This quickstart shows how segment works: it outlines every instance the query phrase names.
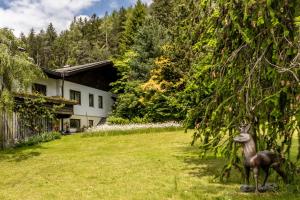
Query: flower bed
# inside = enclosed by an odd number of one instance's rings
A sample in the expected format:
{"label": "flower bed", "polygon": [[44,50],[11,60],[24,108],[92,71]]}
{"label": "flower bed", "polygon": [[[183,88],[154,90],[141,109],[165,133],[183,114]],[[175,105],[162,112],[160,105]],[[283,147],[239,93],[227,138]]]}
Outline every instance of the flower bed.
{"label": "flower bed", "polygon": [[177,122],[166,122],[164,123],[157,123],[139,124],[130,124],[122,125],[110,124],[106,124],[91,128],[88,129],[87,132],[93,132],[112,131],[119,131],[117,130],[123,131],[130,130],[149,129],[166,128],[170,128],[172,127],[177,128],[181,128],[182,126],[183,125]]}
{"label": "flower bed", "polygon": [[82,136],[83,137],[88,137],[107,136],[127,135],[129,134],[144,134],[160,132],[166,132],[173,131],[182,130],[182,124],[181,124],[177,122],[167,122],[165,123],[158,123],[138,124],[130,124],[122,125],[110,124],[106,124],[91,128],[86,131]]}

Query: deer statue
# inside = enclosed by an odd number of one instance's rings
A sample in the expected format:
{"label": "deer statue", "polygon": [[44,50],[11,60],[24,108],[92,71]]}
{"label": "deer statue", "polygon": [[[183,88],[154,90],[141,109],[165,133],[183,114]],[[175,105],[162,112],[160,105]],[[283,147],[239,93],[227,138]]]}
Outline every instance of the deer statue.
{"label": "deer statue", "polygon": [[280,168],[283,158],[278,154],[274,152],[268,150],[256,152],[256,146],[254,141],[252,137],[249,133],[250,128],[250,124],[246,126],[242,126],[240,129],[240,135],[236,136],[233,140],[237,143],[241,143],[243,145],[244,163],[246,179],[246,184],[249,185],[249,181],[250,169],[253,169],[254,176],[255,182],[255,192],[259,192],[258,181],[258,177],[259,169],[261,168],[265,173],[265,177],[263,182],[262,187],[264,187],[267,181],[269,174],[269,169],[272,168],[282,177],[285,182],[287,178],[285,174]]}

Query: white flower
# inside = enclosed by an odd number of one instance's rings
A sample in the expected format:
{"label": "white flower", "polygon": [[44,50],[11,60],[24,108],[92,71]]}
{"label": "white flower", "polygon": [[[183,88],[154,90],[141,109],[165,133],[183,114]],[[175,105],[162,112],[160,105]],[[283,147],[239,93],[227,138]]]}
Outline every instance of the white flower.
{"label": "white flower", "polygon": [[88,129],[87,132],[95,132],[108,131],[123,130],[121,131],[140,129],[157,128],[161,128],[178,127],[178,128],[183,126],[181,124],[177,122],[166,122],[162,123],[157,123],[139,124],[129,124],[125,125],[109,124],[105,124],[94,127]]}

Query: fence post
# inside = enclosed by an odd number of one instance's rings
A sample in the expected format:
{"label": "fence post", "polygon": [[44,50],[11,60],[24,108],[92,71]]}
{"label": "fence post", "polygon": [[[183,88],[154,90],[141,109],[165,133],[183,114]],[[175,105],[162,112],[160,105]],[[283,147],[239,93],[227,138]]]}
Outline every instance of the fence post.
{"label": "fence post", "polygon": [[4,125],[3,121],[4,117],[3,115],[4,115],[3,111],[1,109],[0,118],[0,149],[3,149],[4,147]]}

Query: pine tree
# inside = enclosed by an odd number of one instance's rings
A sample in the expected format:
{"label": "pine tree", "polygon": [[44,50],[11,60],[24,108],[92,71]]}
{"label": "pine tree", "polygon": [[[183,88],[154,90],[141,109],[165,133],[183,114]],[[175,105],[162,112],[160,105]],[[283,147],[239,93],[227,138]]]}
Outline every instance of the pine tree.
{"label": "pine tree", "polygon": [[115,57],[119,55],[120,55],[120,42],[123,32],[124,34],[125,29],[125,25],[127,12],[125,8],[122,7],[117,13],[117,11],[113,12],[110,18],[111,22],[111,26],[112,26],[110,35],[111,35],[109,42],[110,44],[110,50],[113,56]]}
{"label": "pine tree", "polygon": [[27,53],[28,52],[30,57],[33,58],[35,63],[37,63],[37,43],[34,29],[32,28],[29,33],[26,44]]}
{"label": "pine tree", "polygon": [[158,21],[165,27],[169,27],[174,25],[174,13],[173,11],[175,6],[174,4],[174,0],[154,0],[150,7],[151,9],[151,16]]}
{"label": "pine tree", "polygon": [[122,35],[121,44],[121,48],[123,52],[129,49],[134,43],[134,38],[138,31],[141,26],[142,26],[145,19],[147,13],[146,10],[147,9],[145,5],[140,1],[142,0],[138,0],[134,8],[129,12],[128,13],[127,19],[125,23],[125,29]]}
{"label": "pine tree", "polygon": [[46,31],[45,34],[41,34],[40,36],[42,39],[43,59],[42,57],[43,62],[41,62],[41,65],[42,67],[53,68],[55,67],[54,43],[57,37],[57,34],[55,29],[52,23],[51,22],[48,26]]}

